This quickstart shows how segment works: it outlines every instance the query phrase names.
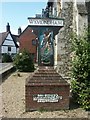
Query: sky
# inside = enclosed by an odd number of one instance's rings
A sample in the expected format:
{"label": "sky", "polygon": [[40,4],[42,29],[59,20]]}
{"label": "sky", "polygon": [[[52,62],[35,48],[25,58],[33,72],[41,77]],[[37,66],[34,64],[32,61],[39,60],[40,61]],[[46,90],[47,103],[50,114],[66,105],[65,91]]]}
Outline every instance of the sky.
{"label": "sky", "polygon": [[36,14],[38,14],[42,13],[42,9],[44,8],[44,10],[47,4],[47,0],[46,1],[44,0],[44,2],[39,2],[41,1],[35,2],[36,1],[32,2],[33,1],[29,2],[30,1],[26,2],[0,2],[0,19],[1,17],[0,22],[0,33],[3,32],[7,31],[6,30],[6,26],[9,21],[11,31],[13,34],[17,34],[18,32],[18,28],[21,27],[23,31],[25,29],[29,23],[28,19],[26,18],[31,17],[35,17]]}
{"label": "sky", "polygon": [[[47,4],[48,0],[0,0],[0,33],[3,32],[7,31],[6,30],[6,26],[8,22],[9,22],[11,30],[11,31],[13,34],[17,34],[18,32],[18,28],[21,27],[23,31],[26,28],[29,23],[28,19],[26,18],[31,17],[35,17],[35,14],[39,14],[41,13],[43,8],[45,9],[45,8]],[[67,0],[62,0],[65,1],[69,1]],[[80,1],[84,1],[82,0],[77,0]]]}

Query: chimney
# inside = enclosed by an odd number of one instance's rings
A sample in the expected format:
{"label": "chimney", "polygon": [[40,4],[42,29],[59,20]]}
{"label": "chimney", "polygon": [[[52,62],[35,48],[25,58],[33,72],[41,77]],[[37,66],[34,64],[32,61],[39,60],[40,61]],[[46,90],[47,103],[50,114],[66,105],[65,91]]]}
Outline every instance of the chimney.
{"label": "chimney", "polygon": [[19,27],[18,30],[18,34],[19,36],[22,32],[21,27]]}
{"label": "chimney", "polygon": [[6,30],[8,32],[10,32],[10,27],[9,23],[7,23]]}
{"label": "chimney", "polygon": [[42,9],[42,18],[44,18],[44,9]]}

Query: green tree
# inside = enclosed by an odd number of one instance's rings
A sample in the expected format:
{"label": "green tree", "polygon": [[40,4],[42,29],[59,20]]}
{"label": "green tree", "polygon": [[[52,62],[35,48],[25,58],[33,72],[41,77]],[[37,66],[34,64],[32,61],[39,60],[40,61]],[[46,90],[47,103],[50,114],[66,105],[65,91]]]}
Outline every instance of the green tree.
{"label": "green tree", "polygon": [[17,70],[23,72],[33,72],[34,70],[34,64],[31,56],[29,52],[25,50],[23,50],[22,53],[19,53],[15,56],[14,60],[14,64]]}
{"label": "green tree", "polygon": [[77,36],[76,34],[72,35],[72,49],[74,52],[74,54],[72,62],[72,72],[71,70],[72,78],[71,86],[72,88],[72,93],[75,100],[80,106],[87,110],[90,110],[90,41],[88,40],[88,36],[86,31],[85,34]]}
{"label": "green tree", "polygon": [[5,53],[2,57],[2,62],[4,63],[13,62],[12,58],[9,54]]}

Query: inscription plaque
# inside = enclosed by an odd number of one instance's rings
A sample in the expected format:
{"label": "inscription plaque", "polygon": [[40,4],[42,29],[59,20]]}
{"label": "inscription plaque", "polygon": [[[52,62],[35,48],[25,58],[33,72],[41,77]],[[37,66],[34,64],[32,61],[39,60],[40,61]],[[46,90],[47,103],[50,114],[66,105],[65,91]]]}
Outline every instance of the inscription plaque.
{"label": "inscription plaque", "polygon": [[62,98],[62,96],[60,96],[57,94],[36,94],[38,95],[33,95],[33,101],[41,102],[45,103],[46,102],[58,102],[60,98],[61,100]]}

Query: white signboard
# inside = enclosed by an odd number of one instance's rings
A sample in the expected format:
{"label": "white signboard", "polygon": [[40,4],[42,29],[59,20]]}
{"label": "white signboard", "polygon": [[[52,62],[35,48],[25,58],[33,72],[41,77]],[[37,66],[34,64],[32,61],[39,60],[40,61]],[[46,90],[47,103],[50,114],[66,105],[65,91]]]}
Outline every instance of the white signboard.
{"label": "white signboard", "polygon": [[28,18],[29,20],[29,25],[34,26],[59,26],[57,27],[62,26],[63,26],[63,19],[42,19],[32,18]]}
{"label": "white signboard", "polygon": [[33,101],[41,102],[45,103],[46,102],[58,102],[60,98],[61,100],[62,98],[62,96],[58,96],[58,94],[39,94],[37,95],[33,95]]}

